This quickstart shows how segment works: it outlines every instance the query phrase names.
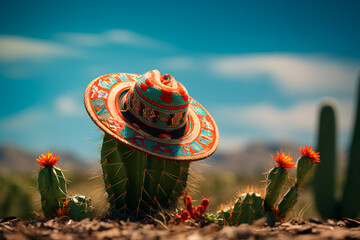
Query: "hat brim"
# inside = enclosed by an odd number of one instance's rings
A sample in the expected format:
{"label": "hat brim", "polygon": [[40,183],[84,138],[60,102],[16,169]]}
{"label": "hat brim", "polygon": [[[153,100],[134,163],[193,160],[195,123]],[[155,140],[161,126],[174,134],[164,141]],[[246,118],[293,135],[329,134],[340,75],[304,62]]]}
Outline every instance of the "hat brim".
{"label": "hat brim", "polygon": [[87,87],[84,94],[84,101],[86,109],[91,118],[99,128],[122,143],[127,145],[132,148],[158,158],[179,161],[192,161],[204,159],[214,153],[219,143],[219,134],[217,126],[210,114],[196,101],[190,97],[188,124],[186,135],[176,139],[162,138],[158,138],[146,133],[138,126],[127,121],[122,114],[118,102],[119,97],[125,92],[142,76],[138,74],[122,73],[114,73],[99,77],[92,81]]}

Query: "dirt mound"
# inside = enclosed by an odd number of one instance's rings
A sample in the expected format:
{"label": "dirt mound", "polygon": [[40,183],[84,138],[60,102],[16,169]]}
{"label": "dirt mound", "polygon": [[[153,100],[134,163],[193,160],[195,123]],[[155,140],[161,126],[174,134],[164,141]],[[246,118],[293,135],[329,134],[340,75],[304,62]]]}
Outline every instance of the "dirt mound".
{"label": "dirt mound", "polygon": [[264,225],[264,220],[260,220],[251,226],[244,224],[236,227],[222,226],[215,224],[204,226],[195,223],[187,224],[175,224],[166,226],[161,223],[149,224],[110,220],[91,220],[87,219],[77,222],[66,217],[47,220],[42,220],[26,221],[16,218],[3,219],[0,225],[0,239],[60,239],[64,240],[69,239],[125,239],[138,240],[157,239],[187,239],[191,240],[204,239],[292,239],[360,239],[360,221],[348,219],[336,222],[331,220],[324,222],[314,220],[298,222],[294,220],[280,224],[272,228]]}

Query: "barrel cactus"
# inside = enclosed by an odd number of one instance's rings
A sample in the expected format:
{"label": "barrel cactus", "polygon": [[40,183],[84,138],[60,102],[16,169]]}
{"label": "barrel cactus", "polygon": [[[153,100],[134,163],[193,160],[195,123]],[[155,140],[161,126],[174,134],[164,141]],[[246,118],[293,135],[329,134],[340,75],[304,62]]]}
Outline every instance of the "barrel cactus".
{"label": "barrel cactus", "polygon": [[169,209],[176,206],[178,197],[182,194],[186,186],[187,177],[190,163],[186,161],[171,161],[149,156],[147,154],[134,150],[118,141],[106,134],[104,138],[101,153],[101,163],[103,171],[103,176],[105,184],[105,188],[108,194],[109,201],[112,209],[115,209],[121,213],[135,218],[139,218],[160,209]]}

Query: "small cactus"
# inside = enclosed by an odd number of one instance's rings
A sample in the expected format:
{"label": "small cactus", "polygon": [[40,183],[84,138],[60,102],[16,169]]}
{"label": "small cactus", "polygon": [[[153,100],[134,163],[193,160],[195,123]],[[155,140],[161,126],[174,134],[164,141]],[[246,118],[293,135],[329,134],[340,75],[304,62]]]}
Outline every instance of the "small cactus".
{"label": "small cactus", "polygon": [[[360,194],[359,179],[358,175],[360,171],[360,76],[358,82],[356,109],[354,124],[348,155],[348,162],[343,187],[340,191],[336,190],[341,186],[337,186],[338,181],[337,178],[337,149],[336,144],[337,142],[335,110],[334,104],[326,103],[322,105],[320,113],[318,136],[318,142],[317,149],[321,154],[323,161],[314,177],[314,189],[315,201],[319,213],[322,218],[331,218],[340,219],[344,217],[352,218],[356,218],[360,216]],[[341,192],[343,194],[335,194]]]}
{"label": "small cactus", "polygon": [[53,217],[57,215],[57,210],[61,208],[66,200],[67,196],[67,182],[62,170],[55,166],[60,157],[56,157],[55,153],[49,153],[43,154],[36,159],[37,162],[43,166],[42,170],[38,173],[38,187],[41,197],[41,204],[43,212],[46,217]]}
{"label": "small cactus", "polygon": [[91,198],[84,196],[74,195],[76,196],[71,197],[64,205],[64,209],[66,209],[67,215],[71,218],[79,221],[86,218],[92,218],[93,216],[93,211],[91,202]]}
{"label": "small cactus", "polygon": [[93,216],[93,212],[91,204],[91,199],[87,197],[83,196],[75,196],[67,199],[67,181],[61,169],[55,166],[59,159],[60,156],[56,157],[55,153],[49,153],[43,154],[35,160],[44,167],[39,173],[38,178],[38,186],[41,197],[41,203],[43,212],[45,216],[49,218],[59,216],[68,216],[75,220],[81,220],[85,218],[90,218]]}
{"label": "small cactus", "polygon": [[258,193],[254,193],[250,192],[251,193],[245,193],[241,195],[241,196],[235,204],[229,221],[231,226],[232,225],[238,225],[243,223],[247,223],[250,224],[254,221],[264,216],[264,212],[263,203],[264,201]]}
{"label": "small cactus", "polygon": [[277,157],[271,156],[277,161],[277,166],[270,170],[267,177],[266,193],[264,199],[257,193],[250,192],[248,193],[243,193],[238,199],[235,205],[224,208],[217,213],[216,221],[226,225],[237,225],[243,223],[251,224],[258,219],[266,216],[269,225],[274,225],[275,221],[283,219],[296,204],[298,196],[298,190],[315,167],[317,162],[320,162],[319,154],[314,152],[310,147],[308,148],[306,144],[303,150],[302,146],[299,149],[303,155],[297,160],[297,181],[288,191],[278,205],[276,204],[281,191],[288,177],[288,168],[292,168],[295,164],[290,156],[290,154],[286,156],[282,151],[277,152]]}

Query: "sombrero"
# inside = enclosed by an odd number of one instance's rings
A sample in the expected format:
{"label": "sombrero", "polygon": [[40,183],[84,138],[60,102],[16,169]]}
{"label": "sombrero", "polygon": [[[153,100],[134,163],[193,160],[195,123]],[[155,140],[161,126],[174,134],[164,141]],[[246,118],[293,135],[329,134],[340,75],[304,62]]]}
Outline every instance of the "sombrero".
{"label": "sombrero", "polygon": [[164,159],[180,161],[189,161],[198,160],[208,157],[216,150],[219,140],[219,133],[216,123],[204,107],[188,95],[187,91],[183,85],[175,80],[173,76],[166,74],[161,76],[160,71],[154,70],[143,75],[126,73],[115,73],[102,76],[97,78],[90,83],[85,90],[84,99],[86,110],[96,125],[102,130],[127,146],[150,155]]}

